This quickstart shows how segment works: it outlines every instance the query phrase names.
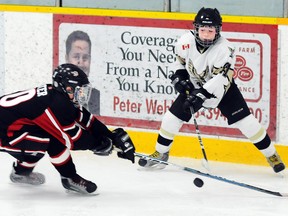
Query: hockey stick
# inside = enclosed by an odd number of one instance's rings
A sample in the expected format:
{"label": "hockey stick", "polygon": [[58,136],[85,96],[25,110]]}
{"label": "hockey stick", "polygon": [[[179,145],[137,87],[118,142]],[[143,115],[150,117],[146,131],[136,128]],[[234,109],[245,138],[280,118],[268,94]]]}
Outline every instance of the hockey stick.
{"label": "hockey stick", "polygon": [[196,131],[198,139],[201,149],[204,159],[203,157],[202,161],[202,165],[208,170],[206,171],[210,171],[210,167],[209,166],[207,157],[206,153],[202,139],[198,124],[195,116],[194,113],[193,107],[190,106],[190,111],[193,118],[194,124]]}
{"label": "hockey stick", "polygon": [[[201,149],[203,156],[202,165],[209,171],[210,171],[210,167],[209,167],[207,155],[205,150],[201,135],[198,124],[196,118],[194,114],[195,113],[193,108],[194,107],[190,106],[190,111],[193,118],[193,120],[197,135],[198,139]],[[232,58],[234,52],[232,52],[229,59],[229,62],[225,63],[224,67],[223,65],[222,75],[225,77],[226,77],[229,70],[231,66],[231,62]]]}
{"label": "hockey stick", "polygon": [[244,183],[239,182],[227,179],[223,177],[219,176],[212,175],[207,173],[204,173],[195,169],[187,167],[172,163],[150,157],[146,155],[138,153],[135,152],[134,155],[140,158],[142,158],[146,160],[154,161],[162,164],[174,166],[179,168],[182,170],[192,173],[209,178],[211,178],[220,181],[235,185],[249,189],[260,192],[276,196],[284,197],[288,197],[288,193],[282,193],[274,191],[269,190],[251,185]]}

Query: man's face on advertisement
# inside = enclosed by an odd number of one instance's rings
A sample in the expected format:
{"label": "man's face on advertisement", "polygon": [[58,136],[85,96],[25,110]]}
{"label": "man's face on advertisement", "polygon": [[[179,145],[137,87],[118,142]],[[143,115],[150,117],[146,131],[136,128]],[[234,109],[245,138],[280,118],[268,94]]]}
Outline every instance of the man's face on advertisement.
{"label": "man's face on advertisement", "polygon": [[72,43],[70,52],[66,56],[66,62],[69,63],[76,65],[80,68],[85,72],[87,76],[89,76],[90,70],[91,57],[90,53],[90,49],[89,45],[86,41],[82,40],[77,40]]}

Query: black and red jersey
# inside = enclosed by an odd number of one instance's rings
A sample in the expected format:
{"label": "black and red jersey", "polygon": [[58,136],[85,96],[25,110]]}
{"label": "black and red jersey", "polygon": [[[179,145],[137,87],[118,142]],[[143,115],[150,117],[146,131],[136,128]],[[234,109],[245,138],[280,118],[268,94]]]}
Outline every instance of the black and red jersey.
{"label": "black and red jersey", "polygon": [[[49,84],[47,84],[42,86],[31,89],[8,94],[0,97],[0,136],[2,147],[21,140],[21,136],[30,132],[43,131],[48,133],[71,149],[86,149],[91,148],[98,136],[104,136],[111,137],[111,132],[104,124],[97,120],[94,116],[81,106],[78,108],[71,102],[66,94],[57,91]],[[74,147],[76,143],[78,146]]]}

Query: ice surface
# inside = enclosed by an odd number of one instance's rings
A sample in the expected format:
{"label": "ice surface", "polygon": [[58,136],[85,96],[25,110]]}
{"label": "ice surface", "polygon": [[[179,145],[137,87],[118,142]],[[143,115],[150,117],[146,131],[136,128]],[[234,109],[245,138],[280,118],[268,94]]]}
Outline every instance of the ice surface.
{"label": "ice surface", "polygon": [[[15,184],[9,181],[9,176],[14,159],[6,153],[0,153],[0,216],[90,216],[94,215],[105,216],[196,216],[269,216],[273,215],[283,216],[288,214],[288,198],[274,196],[223,182],[213,179],[199,176],[172,166],[168,167],[164,170],[152,171],[139,170],[137,163],[133,165],[130,161],[117,158],[115,154],[108,157],[96,156],[87,151],[85,152],[73,152],[73,157],[79,174],[85,178],[95,182],[98,187],[99,196],[87,196],[71,193],[66,193],[61,184],[59,175],[50,163],[48,157],[42,159],[35,170],[46,175],[46,183],[41,186],[31,186]],[[211,174],[244,183],[274,191],[288,192],[287,170],[282,177],[274,173],[270,167],[253,166],[214,162],[209,162]],[[201,160],[171,157],[170,162],[189,167],[206,172],[201,165]],[[204,181],[204,185],[201,189],[193,185],[194,177],[199,177]]]}

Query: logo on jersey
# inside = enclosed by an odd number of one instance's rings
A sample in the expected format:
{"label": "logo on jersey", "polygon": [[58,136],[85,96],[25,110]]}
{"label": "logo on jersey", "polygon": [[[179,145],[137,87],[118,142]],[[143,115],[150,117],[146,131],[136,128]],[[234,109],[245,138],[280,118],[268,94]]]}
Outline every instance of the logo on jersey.
{"label": "logo on jersey", "polygon": [[230,52],[230,56],[229,57],[233,58],[234,57],[235,49],[230,47],[228,47],[228,48]]}
{"label": "logo on jersey", "polygon": [[194,77],[198,79],[198,85],[201,86],[206,82],[206,77],[208,76],[209,72],[209,67],[207,66],[204,71],[198,73],[191,59],[189,59],[188,64],[188,72],[192,75],[190,76]]}
{"label": "logo on jersey", "polygon": [[42,86],[38,86],[40,87],[36,88],[37,93],[37,97],[39,97],[44,96],[48,94],[47,87],[48,86],[44,85]]}
{"label": "logo on jersey", "polygon": [[181,46],[183,47],[182,48],[183,50],[188,49],[190,48],[190,44],[185,44]]}

